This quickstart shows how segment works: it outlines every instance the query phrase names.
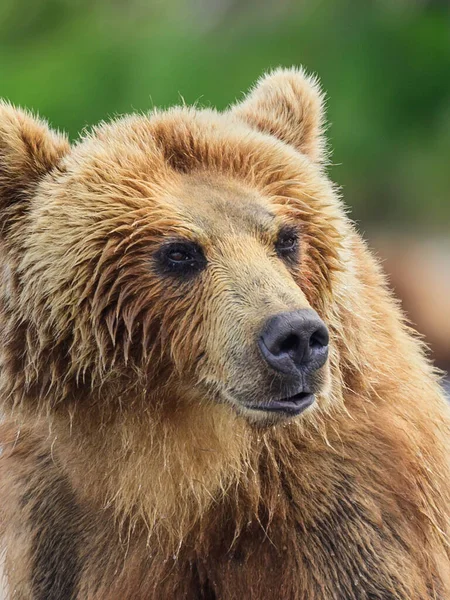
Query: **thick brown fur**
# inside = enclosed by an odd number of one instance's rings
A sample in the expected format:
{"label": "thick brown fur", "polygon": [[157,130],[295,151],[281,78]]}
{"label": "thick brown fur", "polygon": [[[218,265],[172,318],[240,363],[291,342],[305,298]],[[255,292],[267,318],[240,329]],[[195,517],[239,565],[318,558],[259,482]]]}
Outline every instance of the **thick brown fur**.
{"label": "thick brown fur", "polygon": [[[450,598],[450,416],[437,379],[420,343],[409,329],[377,263],[346,216],[336,190],[326,177],[322,95],[316,81],[294,68],[268,74],[242,102],[223,113],[186,108],[122,118],[99,126],[70,149],[66,139],[29,115],[3,103],[0,108],[0,405],[5,417],[0,439],[1,539],[9,597],[22,600],[141,600],[177,598],[215,600],[445,600]],[[278,422],[257,418],[240,399],[267,394],[273,382],[255,347],[262,321],[274,313],[313,306],[330,330],[330,354],[313,407],[297,418]],[[196,240],[204,249],[208,267],[193,279],[184,280],[159,271],[155,257],[162,243],[177,238]],[[301,231],[300,259],[294,264],[284,264],[272,249],[277,228],[287,222]]]}

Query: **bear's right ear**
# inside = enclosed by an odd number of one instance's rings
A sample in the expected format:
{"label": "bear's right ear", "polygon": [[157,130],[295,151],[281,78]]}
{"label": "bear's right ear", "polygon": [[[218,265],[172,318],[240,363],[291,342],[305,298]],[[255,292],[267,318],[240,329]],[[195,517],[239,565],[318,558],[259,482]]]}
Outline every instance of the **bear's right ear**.
{"label": "bear's right ear", "polygon": [[70,149],[69,143],[66,137],[50,130],[46,123],[7,103],[0,101],[0,232],[8,218],[23,209],[23,204],[30,197],[34,187],[42,177],[52,170]]}
{"label": "bear's right ear", "polygon": [[316,163],[323,163],[327,157],[325,138],[323,132],[325,119],[324,114],[324,96],[316,77],[308,75],[303,69],[295,68],[286,69],[280,68],[263,75],[244,100],[232,107],[231,112],[234,116],[244,121],[256,130],[270,134],[295,148]]}

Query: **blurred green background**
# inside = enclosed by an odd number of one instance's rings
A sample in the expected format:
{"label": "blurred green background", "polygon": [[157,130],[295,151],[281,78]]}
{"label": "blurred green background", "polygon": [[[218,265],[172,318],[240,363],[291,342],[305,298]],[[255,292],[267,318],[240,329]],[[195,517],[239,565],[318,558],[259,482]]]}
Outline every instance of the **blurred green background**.
{"label": "blurred green background", "polygon": [[[368,233],[387,260],[398,266],[398,252],[419,238],[434,241],[428,264],[442,264],[450,273],[450,252],[447,244],[450,230],[450,7],[449,1],[413,0],[346,0],[298,1],[279,0],[0,0],[0,95],[43,114],[55,127],[66,130],[74,140],[81,129],[113,115],[186,101],[222,108],[240,96],[264,70],[280,65],[302,65],[319,74],[328,96],[329,134],[333,151],[332,177],[343,187],[344,196],[361,228]],[[397,284],[393,267],[393,285]]]}

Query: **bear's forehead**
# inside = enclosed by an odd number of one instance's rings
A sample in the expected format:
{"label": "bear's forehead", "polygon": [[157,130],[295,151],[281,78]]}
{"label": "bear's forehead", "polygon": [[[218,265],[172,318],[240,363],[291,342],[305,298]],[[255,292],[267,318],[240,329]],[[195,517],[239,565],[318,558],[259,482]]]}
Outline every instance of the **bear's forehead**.
{"label": "bear's forehead", "polygon": [[177,109],[163,113],[127,117],[97,128],[75,148],[74,154],[66,160],[66,171],[61,181],[60,193],[77,205],[81,197],[90,213],[100,208],[103,215],[110,206],[119,219],[134,211],[139,219],[163,214],[175,224],[212,235],[225,232],[260,232],[272,235],[277,231],[287,209],[281,209],[277,198],[299,194],[305,204],[312,200],[318,208],[322,198],[330,202],[330,187],[319,169],[305,156],[270,135],[257,132],[229,116],[209,111],[197,111],[190,109]]}
{"label": "bear's forehead", "polygon": [[196,228],[209,235],[216,235],[225,231],[237,234],[244,232],[257,233],[272,233],[277,224],[277,217],[269,199],[262,193],[236,180],[228,179],[222,176],[209,173],[203,173],[182,177],[177,186],[164,199],[164,203],[169,210],[174,210],[186,223],[190,223]]}

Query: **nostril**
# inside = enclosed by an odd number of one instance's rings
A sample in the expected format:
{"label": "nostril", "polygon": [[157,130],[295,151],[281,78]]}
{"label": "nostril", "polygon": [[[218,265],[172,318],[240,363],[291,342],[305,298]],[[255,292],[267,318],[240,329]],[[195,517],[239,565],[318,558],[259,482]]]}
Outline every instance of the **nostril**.
{"label": "nostril", "polygon": [[297,350],[300,342],[298,335],[292,333],[292,334],[288,335],[280,344],[280,353],[286,353]]}
{"label": "nostril", "polygon": [[320,349],[323,345],[319,339],[317,335],[313,334],[310,339],[309,342],[309,347],[314,350],[315,349]]}
{"label": "nostril", "polygon": [[309,340],[309,347],[314,350],[315,349],[320,349],[328,345],[328,336],[324,335],[324,333],[319,331],[315,331],[311,336]]}
{"label": "nostril", "polygon": [[329,339],[328,338],[328,331],[325,327],[321,327],[315,331],[314,330],[309,339],[309,346],[311,350],[320,350],[326,346],[328,346]]}

